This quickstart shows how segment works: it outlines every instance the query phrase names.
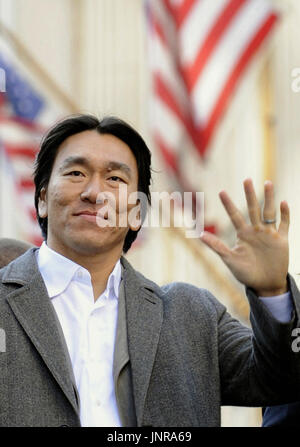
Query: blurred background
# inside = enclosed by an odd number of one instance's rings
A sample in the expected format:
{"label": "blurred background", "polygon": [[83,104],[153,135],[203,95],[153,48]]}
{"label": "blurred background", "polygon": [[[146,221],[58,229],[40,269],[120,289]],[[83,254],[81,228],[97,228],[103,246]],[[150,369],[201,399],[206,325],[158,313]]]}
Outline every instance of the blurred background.
{"label": "blurred background", "polygon": [[[153,191],[205,192],[201,205],[206,229],[216,234],[229,244],[233,244],[235,235],[218,198],[218,192],[225,188],[239,207],[246,213],[242,182],[247,176],[253,179],[259,200],[263,201],[263,185],[265,180],[272,180],[275,185],[277,203],[286,199],[291,207],[290,252],[290,272],[296,279],[300,269],[300,250],[296,250],[299,241],[300,209],[297,205],[300,189],[298,170],[300,166],[299,138],[300,122],[300,1],[294,0],[0,0],[0,236],[22,239],[38,245],[43,241],[35,219],[33,200],[32,166],[42,134],[58,120],[67,115],[79,112],[92,113],[100,117],[109,114],[117,115],[130,123],[143,135],[153,154]],[[197,238],[187,238],[185,228],[153,228],[143,227],[127,257],[135,268],[159,284],[175,281],[184,281],[211,290],[232,314],[248,326],[249,309],[242,286],[237,283],[218,257],[201,244]],[[259,426],[261,422],[261,408],[222,407],[222,426]]]}

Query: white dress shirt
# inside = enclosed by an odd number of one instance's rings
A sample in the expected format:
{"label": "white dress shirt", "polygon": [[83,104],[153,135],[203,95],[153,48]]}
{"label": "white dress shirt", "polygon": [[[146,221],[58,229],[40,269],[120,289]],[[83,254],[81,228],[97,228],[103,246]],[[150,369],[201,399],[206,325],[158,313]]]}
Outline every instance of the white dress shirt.
{"label": "white dress shirt", "polygon": [[119,288],[121,279],[121,270],[120,259],[116,264],[108,279],[107,287],[100,297],[94,303],[94,297],[90,274],[86,269],[52,250],[44,242],[37,252],[37,258],[38,266],[46,286],[48,293],[58,317],[65,337],[73,368],[76,383],[80,398],[80,418],[82,426],[115,427],[120,427],[121,423],[117,406],[113,378],[113,360],[117,321]]}

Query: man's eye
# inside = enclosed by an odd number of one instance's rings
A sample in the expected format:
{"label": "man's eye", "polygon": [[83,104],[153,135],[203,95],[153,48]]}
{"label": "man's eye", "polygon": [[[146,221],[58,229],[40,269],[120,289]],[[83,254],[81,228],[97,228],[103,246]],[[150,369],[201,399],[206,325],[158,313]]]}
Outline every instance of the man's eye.
{"label": "man's eye", "polygon": [[69,175],[78,177],[84,175],[79,171],[72,171],[67,174]]}
{"label": "man's eye", "polygon": [[121,178],[117,176],[113,176],[109,177],[109,180],[120,182],[121,182],[125,181]]}

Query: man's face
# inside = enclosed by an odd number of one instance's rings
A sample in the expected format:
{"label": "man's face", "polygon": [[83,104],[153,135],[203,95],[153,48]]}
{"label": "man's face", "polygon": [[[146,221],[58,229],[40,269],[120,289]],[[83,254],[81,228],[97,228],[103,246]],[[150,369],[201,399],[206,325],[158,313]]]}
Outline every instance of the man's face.
{"label": "man's face", "polygon": [[[120,217],[120,209],[127,212],[135,205],[127,205],[127,197],[132,193],[136,192],[138,187],[138,171],[135,158],[128,145],[111,134],[100,134],[94,130],[89,130],[71,136],[62,143],[58,150],[47,189],[41,192],[39,204],[39,215],[44,218],[48,216],[48,230],[47,243],[49,247],[65,255],[75,252],[82,255],[90,255],[114,251],[121,253],[125,238],[129,228],[137,231],[138,227],[126,223],[126,226],[102,226],[108,216],[101,213],[107,202],[99,201],[99,195],[103,200],[103,193],[115,196],[117,223]],[[119,197],[119,189],[126,186],[127,194]]]}

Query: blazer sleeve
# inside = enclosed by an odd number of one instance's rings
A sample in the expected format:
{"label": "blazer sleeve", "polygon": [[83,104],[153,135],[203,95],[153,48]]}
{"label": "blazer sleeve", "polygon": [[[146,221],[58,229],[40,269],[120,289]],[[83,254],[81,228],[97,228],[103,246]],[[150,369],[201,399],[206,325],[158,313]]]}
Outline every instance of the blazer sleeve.
{"label": "blazer sleeve", "polygon": [[221,405],[251,406],[267,406],[287,403],[293,401],[300,400],[300,354],[292,349],[293,335],[293,329],[299,326],[300,293],[292,277],[289,274],[288,279],[289,287],[294,305],[294,310],[291,320],[286,323],[282,323],[275,319],[268,309],[259,299],[252,289],[245,289],[250,305],[250,319],[252,327],[252,331],[242,325],[230,316],[224,308],[218,307],[218,349],[221,384]]}

